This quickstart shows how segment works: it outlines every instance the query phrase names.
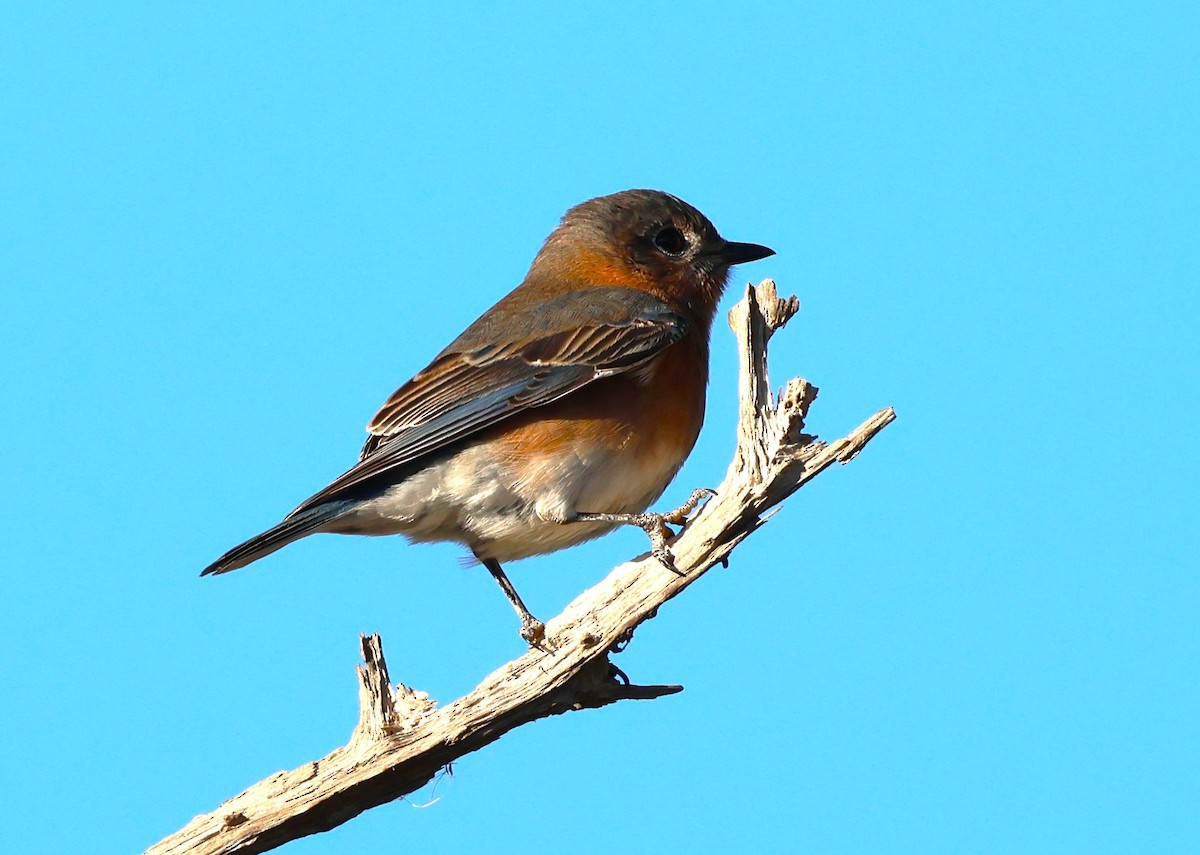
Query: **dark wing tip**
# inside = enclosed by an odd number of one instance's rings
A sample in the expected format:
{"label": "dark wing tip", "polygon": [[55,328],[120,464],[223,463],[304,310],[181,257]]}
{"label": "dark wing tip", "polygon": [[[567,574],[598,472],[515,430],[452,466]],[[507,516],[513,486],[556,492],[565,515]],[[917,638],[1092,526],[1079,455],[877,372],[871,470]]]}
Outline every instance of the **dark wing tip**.
{"label": "dark wing tip", "polygon": [[220,575],[231,571],[244,565],[231,561],[231,553],[227,553],[209,565],[199,573],[201,578],[208,576]]}

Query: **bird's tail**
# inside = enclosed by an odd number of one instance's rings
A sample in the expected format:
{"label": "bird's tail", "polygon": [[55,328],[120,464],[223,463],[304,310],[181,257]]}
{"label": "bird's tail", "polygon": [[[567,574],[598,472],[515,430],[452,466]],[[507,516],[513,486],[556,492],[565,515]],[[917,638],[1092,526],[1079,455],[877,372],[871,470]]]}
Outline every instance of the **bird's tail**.
{"label": "bird's tail", "polygon": [[332,502],[307,509],[291,515],[275,526],[251,538],[227,552],[201,572],[201,576],[221,574],[243,567],[293,542],[317,531],[326,523],[340,515],[344,508],[341,502]]}

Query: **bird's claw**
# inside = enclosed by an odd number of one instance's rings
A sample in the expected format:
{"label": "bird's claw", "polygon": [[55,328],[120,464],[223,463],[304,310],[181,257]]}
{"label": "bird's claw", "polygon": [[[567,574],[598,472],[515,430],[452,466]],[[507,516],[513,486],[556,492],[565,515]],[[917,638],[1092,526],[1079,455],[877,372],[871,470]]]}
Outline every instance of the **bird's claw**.
{"label": "bird's claw", "polygon": [[651,554],[673,573],[684,575],[675,565],[673,556],[668,547],[668,542],[677,536],[667,524],[684,525],[688,522],[689,516],[705,498],[717,495],[715,491],[708,488],[699,488],[692,493],[684,504],[672,511],[665,513],[616,514],[612,513],[576,513],[570,521],[605,522],[635,525],[645,531],[651,542]]}
{"label": "bird's claw", "polygon": [[531,616],[522,619],[522,625],[519,631],[520,636],[532,647],[545,651],[547,649],[546,642],[545,624],[541,621]]}
{"label": "bird's claw", "polygon": [[676,535],[666,524],[668,515],[655,513],[640,514],[635,523],[650,537],[652,547],[651,554],[665,567],[675,573],[679,573],[674,563],[674,558],[667,544],[668,539],[673,539]]}
{"label": "bird's claw", "polygon": [[697,488],[689,497],[684,504],[674,510],[662,515],[662,521],[680,525],[685,524],[688,520],[690,515],[700,504],[703,500],[717,495],[716,491],[709,488]]}
{"label": "bird's claw", "polygon": [[643,528],[651,539],[653,555],[669,570],[678,575],[683,575],[674,562],[674,558],[667,545],[669,539],[673,540],[677,535],[668,527],[668,523],[676,525],[685,525],[693,511],[708,497],[717,496],[716,491],[708,488],[697,488],[680,507],[664,514],[645,514]]}
{"label": "bird's claw", "polygon": [[673,554],[666,547],[660,550],[656,549],[652,551],[652,555],[668,570],[678,576],[682,576],[686,575],[683,571],[679,570],[675,563]]}

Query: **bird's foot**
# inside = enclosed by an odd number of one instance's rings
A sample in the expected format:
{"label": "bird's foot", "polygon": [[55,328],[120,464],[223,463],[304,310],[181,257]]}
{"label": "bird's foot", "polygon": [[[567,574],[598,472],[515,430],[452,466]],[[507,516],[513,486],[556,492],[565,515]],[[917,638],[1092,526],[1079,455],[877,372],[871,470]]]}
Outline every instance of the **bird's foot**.
{"label": "bird's foot", "polygon": [[684,504],[674,510],[663,515],[664,522],[680,525],[685,524],[694,510],[706,499],[717,495],[716,491],[709,488],[697,488],[689,497]]}
{"label": "bird's foot", "polygon": [[634,525],[643,529],[651,540],[651,554],[668,569],[679,574],[667,543],[676,536],[668,524],[681,525],[688,521],[689,516],[705,497],[716,496],[715,491],[707,488],[701,488],[694,491],[684,504],[672,511],[666,513],[614,514],[582,513],[575,515],[575,521],[600,521]]}
{"label": "bird's foot", "polygon": [[544,652],[548,650],[545,624],[526,612],[522,617],[522,624],[518,634],[532,647]]}

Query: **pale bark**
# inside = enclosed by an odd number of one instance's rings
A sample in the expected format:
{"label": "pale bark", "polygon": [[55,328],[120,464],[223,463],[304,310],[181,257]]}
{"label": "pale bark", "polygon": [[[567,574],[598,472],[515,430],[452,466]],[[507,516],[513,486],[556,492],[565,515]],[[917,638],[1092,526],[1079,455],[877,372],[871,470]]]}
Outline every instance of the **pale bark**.
{"label": "pale bark", "polygon": [[879,411],[842,439],[826,444],[803,432],[805,418],[818,390],[803,379],[789,380],[776,399],[771,393],[766,371],[767,341],[798,309],[797,299],[780,300],[770,280],[750,289],[730,314],[741,361],[738,447],[723,484],[670,545],[673,569],[647,554],[615,568],[603,582],[581,594],[546,626],[550,650],[532,650],[495,671],[466,696],[439,708],[422,693],[391,683],[378,635],[361,639],[365,665],[359,666],[361,717],[347,745],[318,760],[259,782],[151,848],[147,853],[257,853],[306,835],[329,830],[364,811],[416,791],[455,760],[490,743],[517,726],[552,714],[601,706],[625,699],[649,699],[680,691],[682,686],[631,686],[609,660],[610,653],[628,643],[635,628],[727,556],[737,544],[766,522],[770,510],[834,462],[847,463],[895,416],[891,408]]}

